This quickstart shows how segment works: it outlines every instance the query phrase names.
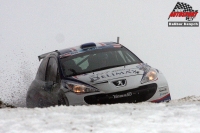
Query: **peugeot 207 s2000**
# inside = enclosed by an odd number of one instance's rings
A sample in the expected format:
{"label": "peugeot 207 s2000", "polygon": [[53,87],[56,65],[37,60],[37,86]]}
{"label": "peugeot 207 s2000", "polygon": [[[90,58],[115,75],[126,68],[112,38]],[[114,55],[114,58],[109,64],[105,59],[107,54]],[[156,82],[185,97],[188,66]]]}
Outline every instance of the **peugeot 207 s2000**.
{"label": "peugeot 207 s2000", "polygon": [[42,60],[35,78],[28,90],[26,99],[27,107],[45,107],[57,105],[77,105],[100,104],[129,103],[134,103],[146,101],[155,102],[162,102],[171,100],[168,84],[161,71],[150,66],[142,62],[136,55],[120,44],[113,42],[104,42],[102,43],[88,43],[75,47],[47,53],[39,56],[39,60]]}

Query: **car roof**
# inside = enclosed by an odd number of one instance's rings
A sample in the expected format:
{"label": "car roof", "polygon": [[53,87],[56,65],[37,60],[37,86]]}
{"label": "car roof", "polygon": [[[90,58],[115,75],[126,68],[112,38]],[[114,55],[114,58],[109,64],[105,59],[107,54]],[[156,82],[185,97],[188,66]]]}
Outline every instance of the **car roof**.
{"label": "car roof", "polygon": [[[60,50],[57,50],[60,55],[61,59],[63,55],[64,56],[69,56],[75,54],[86,52],[89,51],[86,49],[90,49],[91,52],[91,50],[100,49],[105,49],[110,48],[121,47],[122,45],[115,42],[101,42],[97,43],[91,42],[92,43],[87,43],[77,46],[73,47]],[[84,45],[84,49],[83,47]]]}
{"label": "car roof", "polygon": [[81,45],[69,48],[58,50],[56,50],[51,52],[45,53],[41,55],[38,56],[39,61],[47,56],[47,55],[55,53],[58,53],[58,57],[59,55],[61,59],[62,58],[64,57],[73,55],[81,53],[86,52],[89,50],[92,51],[90,50],[101,49],[113,48],[117,48],[122,47],[122,45],[118,43],[114,42],[101,42],[97,43],[91,42],[90,43],[86,43]]}

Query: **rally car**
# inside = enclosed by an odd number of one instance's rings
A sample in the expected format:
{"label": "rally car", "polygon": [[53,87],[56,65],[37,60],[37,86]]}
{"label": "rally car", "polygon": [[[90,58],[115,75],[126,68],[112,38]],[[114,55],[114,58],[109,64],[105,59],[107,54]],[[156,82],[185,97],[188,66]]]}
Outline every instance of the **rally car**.
{"label": "rally car", "polygon": [[171,100],[168,84],[164,76],[161,71],[144,63],[133,53],[124,46],[115,42],[104,42],[100,43],[86,43],[79,46],[51,52],[38,56],[39,60],[42,60],[35,78],[28,90],[26,100],[27,107],[45,107],[59,105],[80,105],[103,104],[126,103],[134,103],[147,101],[152,102],[162,102]]}

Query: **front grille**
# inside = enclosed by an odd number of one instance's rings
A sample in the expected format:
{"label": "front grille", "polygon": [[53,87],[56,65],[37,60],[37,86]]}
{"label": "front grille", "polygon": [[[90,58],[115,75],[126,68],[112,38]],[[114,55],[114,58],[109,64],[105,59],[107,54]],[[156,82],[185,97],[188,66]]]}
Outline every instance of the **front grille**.
{"label": "front grille", "polygon": [[152,97],[155,93],[157,89],[157,84],[155,83],[147,85],[144,86],[141,86],[137,88],[124,91],[116,92],[115,93],[101,94],[92,95],[84,97],[85,102],[89,104],[106,104],[123,103],[134,103],[146,101]]}

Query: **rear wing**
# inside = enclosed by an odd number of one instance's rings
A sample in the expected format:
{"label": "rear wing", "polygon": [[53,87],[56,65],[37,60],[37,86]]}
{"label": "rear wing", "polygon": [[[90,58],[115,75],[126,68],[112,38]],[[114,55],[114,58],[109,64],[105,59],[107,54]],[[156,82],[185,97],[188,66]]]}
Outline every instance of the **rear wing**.
{"label": "rear wing", "polygon": [[49,54],[54,52],[58,52],[57,51],[56,49],[55,51],[49,52],[38,56],[39,61],[44,58]]}

